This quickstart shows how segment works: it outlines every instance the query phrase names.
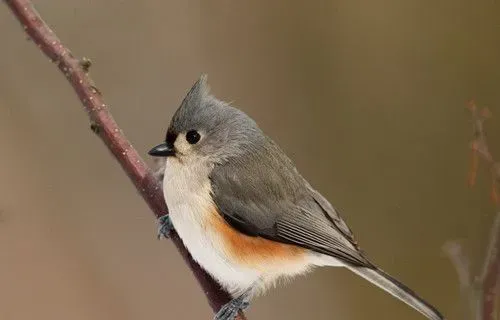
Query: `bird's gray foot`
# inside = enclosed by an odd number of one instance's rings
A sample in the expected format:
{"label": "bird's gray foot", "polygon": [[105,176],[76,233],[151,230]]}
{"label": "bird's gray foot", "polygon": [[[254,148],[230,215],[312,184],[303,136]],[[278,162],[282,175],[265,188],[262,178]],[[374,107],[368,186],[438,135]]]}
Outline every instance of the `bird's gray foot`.
{"label": "bird's gray foot", "polygon": [[246,309],[249,305],[250,301],[250,295],[247,293],[245,293],[232,300],[223,306],[221,308],[217,313],[214,318],[214,320],[231,320],[235,319],[239,311]]}
{"label": "bird's gray foot", "polygon": [[161,216],[158,220],[159,224],[157,237],[160,241],[163,238],[169,238],[170,234],[170,232],[174,230],[174,228],[170,218],[168,214]]}

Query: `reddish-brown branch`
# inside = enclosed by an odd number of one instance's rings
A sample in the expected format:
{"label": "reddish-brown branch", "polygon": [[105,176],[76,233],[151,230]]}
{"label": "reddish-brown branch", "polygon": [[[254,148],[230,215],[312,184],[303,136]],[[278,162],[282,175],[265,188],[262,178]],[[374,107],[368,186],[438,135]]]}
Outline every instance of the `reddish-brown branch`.
{"label": "reddish-brown branch", "polygon": [[[40,17],[29,0],[4,0],[8,6],[17,18],[28,35],[43,52],[63,73],[74,89],[91,121],[91,128],[102,140],[125,171],[156,217],[160,217],[168,212],[158,180],[129,142],[113,118],[99,90],[95,87],[93,82],[87,74],[89,63],[86,59],[81,60],[73,56],[69,49],[64,46],[55,34]],[[171,238],[177,248],[200,284],[212,308],[216,311],[225,303],[229,301],[229,295],[220,289],[219,285],[194,262],[180,240],[177,234],[173,233]],[[242,313],[239,320],[245,319]]]}
{"label": "reddish-brown branch", "polygon": [[498,297],[500,270],[500,213],[498,213],[491,230],[489,246],[481,275],[477,280],[480,288],[482,290],[481,307],[481,315],[484,320],[496,319],[496,305],[498,302]]}
{"label": "reddish-brown branch", "polygon": [[[500,279],[500,212],[498,212],[491,229],[488,247],[483,265],[481,274],[473,280],[469,272],[469,264],[459,245],[454,242],[450,243],[445,246],[445,250],[449,256],[457,271],[459,276],[459,280],[464,294],[469,303],[471,314],[474,320],[495,320],[498,312],[497,305],[499,297]],[[469,102],[469,108],[472,114],[473,134],[473,139],[471,143],[472,158],[471,169],[469,173],[469,185],[474,185],[478,167],[478,162],[480,158],[489,165],[492,177],[491,199],[498,206],[499,196],[497,185],[500,180],[500,163],[496,161],[490,152],[484,129],[484,121],[492,115],[486,107],[479,112],[474,102]]]}

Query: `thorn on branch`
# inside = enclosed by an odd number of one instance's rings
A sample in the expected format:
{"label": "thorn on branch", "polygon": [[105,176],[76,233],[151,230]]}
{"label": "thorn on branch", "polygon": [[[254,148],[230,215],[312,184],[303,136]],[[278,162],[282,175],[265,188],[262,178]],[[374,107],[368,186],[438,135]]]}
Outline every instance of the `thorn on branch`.
{"label": "thorn on branch", "polygon": [[90,68],[92,64],[92,63],[90,59],[86,57],[82,57],[79,62],[80,66],[81,66],[85,73],[88,73]]}
{"label": "thorn on branch", "polygon": [[101,128],[96,122],[92,121],[90,127],[90,128],[93,132],[94,133],[97,135],[99,135]]}
{"label": "thorn on branch", "polygon": [[90,86],[92,93],[96,93],[97,94],[102,95],[100,90],[96,87],[93,85]]}

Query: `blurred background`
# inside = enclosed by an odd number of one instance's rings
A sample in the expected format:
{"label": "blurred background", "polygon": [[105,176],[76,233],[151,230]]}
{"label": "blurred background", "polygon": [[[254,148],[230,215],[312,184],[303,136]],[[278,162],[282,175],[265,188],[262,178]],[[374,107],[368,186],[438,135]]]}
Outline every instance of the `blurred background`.
{"label": "blurred background", "polygon": [[[482,263],[495,210],[489,198],[490,179],[485,165],[480,169],[478,184],[473,190],[466,186],[472,123],[466,104],[470,98],[491,109],[494,118],[486,126],[491,142],[500,142],[500,25],[498,21],[500,3],[493,1],[395,1],[266,1],[192,0],[144,1],[35,0],[38,11],[75,55],[93,59],[91,74],[116,119],[139,152],[146,157],[147,150],[162,140],[169,120],[190,87],[202,72],[207,72],[214,95],[234,104],[256,119],[265,132],[275,139],[296,163],[301,173],[341,211],[369,257],[435,305],[450,319],[460,319],[463,310],[455,270],[441,249],[445,241],[459,239],[471,260],[473,273],[478,274]],[[68,82],[28,39],[5,5],[0,5],[0,147],[0,319],[131,319],[211,319],[212,313],[201,290],[171,243],[156,240],[156,222],[141,198],[101,142],[89,131],[89,122]],[[248,312],[249,319],[424,319],[418,313],[344,269],[319,269],[255,300]],[[499,154],[499,148],[492,143],[493,153]]]}

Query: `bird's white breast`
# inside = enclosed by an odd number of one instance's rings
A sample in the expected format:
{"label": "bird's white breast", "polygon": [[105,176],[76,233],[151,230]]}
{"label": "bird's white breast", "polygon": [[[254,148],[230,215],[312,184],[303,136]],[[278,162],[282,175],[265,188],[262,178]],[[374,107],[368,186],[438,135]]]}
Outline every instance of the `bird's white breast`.
{"label": "bird's white breast", "polygon": [[210,196],[211,186],[208,177],[209,172],[208,168],[199,163],[186,164],[175,158],[169,158],[166,165],[164,181],[164,195],[169,209],[171,220],[177,232],[194,259],[223,286],[229,291],[235,295],[243,291],[255,283],[259,277],[259,272],[234,263],[229,258],[223,250],[223,246],[220,242],[221,238],[214,232],[206,222],[210,214],[213,214],[214,204]]}

